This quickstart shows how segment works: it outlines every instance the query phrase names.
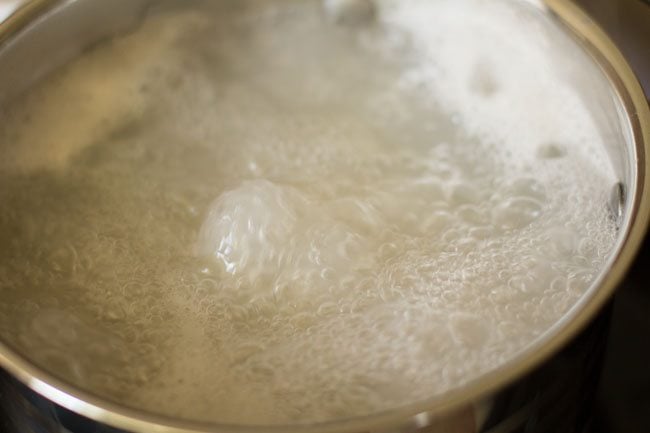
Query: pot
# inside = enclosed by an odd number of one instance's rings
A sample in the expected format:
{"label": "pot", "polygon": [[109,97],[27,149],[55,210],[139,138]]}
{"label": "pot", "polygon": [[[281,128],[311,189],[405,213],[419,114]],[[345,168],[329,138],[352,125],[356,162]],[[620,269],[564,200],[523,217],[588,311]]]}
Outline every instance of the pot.
{"label": "pot", "polygon": [[[592,114],[602,134],[609,137],[606,150],[619,181],[612,186],[608,205],[618,226],[619,234],[615,251],[599,276],[579,302],[551,328],[519,354],[498,368],[447,393],[370,416],[306,425],[274,426],[270,427],[223,425],[179,419],[134,409],[98,396],[90,390],[74,385],[33,362],[29,355],[0,339],[0,366],[8,372],[0,377],[9,432],[67,431],[192,433],[229,432],[451,432],[577,431],[587,418],[580,396],[587,394],[583,386],[598,372],[603,330],[607,325],[607,303],[632,262],[644,237],[650,211],[647,150],[650,143],[650,114],[645,96],[634,74],[622,55],[599,27],[576,4],[561,0],[520,0],[519,4],[533,12],[530,19],[559,37],[547,40],[565,63],[575,68],[571,81],[585,102],[594,109]],[[32,0],[0,2],[0,105],[7,103],[97,42],[130,31],[158,2],[154,0]]]}

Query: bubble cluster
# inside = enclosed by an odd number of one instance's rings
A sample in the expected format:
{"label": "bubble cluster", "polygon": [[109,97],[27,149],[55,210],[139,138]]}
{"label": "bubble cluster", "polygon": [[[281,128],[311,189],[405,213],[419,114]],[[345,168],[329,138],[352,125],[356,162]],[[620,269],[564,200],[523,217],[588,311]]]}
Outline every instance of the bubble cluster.
{"label": "bubble cluster", "polygon": [[[368,2],[247,1],[231,2],[183,2],[185,11],[160,12],[134,33],[100,45],[0,112],[0,297],[0,338],[61,378],[101,396],[132,407],[193,420],[242,424],[275,424],[323,421],[368,414],[447,392],[503,364],[545,332],[580,299],[604,266],[617,236],[605,204],[615,181],[588,111],[565,82],[546,66],[548,51],[521,49],[543,37],[525,30],[508,2],[388,0],[372,2],[373,25],[344,25],[328,16],[332,8],[365,7]],[[535,101],[532,113],[521,109],[523,87]],[[481,35],[474,49],[464,35],[467,28]],[[501,43],[501,50],[483,49]]]}

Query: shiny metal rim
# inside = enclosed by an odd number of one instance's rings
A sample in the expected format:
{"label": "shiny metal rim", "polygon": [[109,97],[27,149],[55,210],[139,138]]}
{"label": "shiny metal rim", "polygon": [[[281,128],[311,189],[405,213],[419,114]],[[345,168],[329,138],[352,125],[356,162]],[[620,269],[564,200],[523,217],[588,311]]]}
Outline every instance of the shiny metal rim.
{"label": "shiny metal rim", "polygon": [[[650,145],[650,110],[643,91],[627,61],[608,37],[579,7],[567,0],[542,0],[543,6],[570,29],[603,69],[622,102],[635,141],[637,184],[630,211],[625,224],[628,228],[623,242],[624,246],[613,259],[610,267],[597,283],[598,289],[586,297],[546,334],[514,359],[489,374],[445,395],[379,414],[358,418],[318,424],[269,427],[233,426],[189,422],[140,412],[109,402],[68,385],[34,366],[0,341],[0,365],[32,389],[55,403],[91,419],[119,428],[141,433],[276,432],[302,432],[306,433],[333,432],[385,431],[389,429],[400,431],[428,425],[444,416],[466,408],[536,367],[558,350],[583,329],[609,299],[631,264],[644,238],[650,214],[650,179],[647,175],[650,165],[646,158],[646,150]],[[0,25],[0,45],[49,9],[72,0],[30,0]]]}
{"label": "shiny metal rim", "polygon": [[8,19],[4,21],[0,21],[0,45],[21,29],[36,16],[48,7],[54,6],[59,1],[45,0],[33,0],[27,1],[19,2],[15,9],[11,13]]}

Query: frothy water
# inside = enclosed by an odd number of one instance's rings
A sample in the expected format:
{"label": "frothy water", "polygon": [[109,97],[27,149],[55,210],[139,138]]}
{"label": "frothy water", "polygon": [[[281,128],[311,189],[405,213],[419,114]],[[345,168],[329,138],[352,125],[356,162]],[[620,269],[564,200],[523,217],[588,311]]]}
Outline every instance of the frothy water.
{"label": "frothy water", "polygon": [[590,114],[545,51],[532,49],[545,35],[531,32],[509,2],[441,1],[377,1],[365,19],[331,19],[329,9],[350,2],[246,1],[197,4],[197,10],[168,12],[151,19],[133,34],[100,45],[2,112],[0,175],[0,337],[63,379],[129,406],[195,420],[251,424],[271,424],[322,421],[371,413],[449,391],[506,362],[550,327],[580,299],[605,262],[617,236],[606,211],[607,193],[615,181]]}

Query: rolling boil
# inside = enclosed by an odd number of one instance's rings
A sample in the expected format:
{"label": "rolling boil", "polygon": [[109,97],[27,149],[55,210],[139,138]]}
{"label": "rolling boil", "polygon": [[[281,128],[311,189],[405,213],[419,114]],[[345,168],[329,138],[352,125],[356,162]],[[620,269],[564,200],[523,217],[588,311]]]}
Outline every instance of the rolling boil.
{"label": "rolling boil", "polygon": [[206,422],[269,425],[330,421],[371,414],[448,392],[497,368],[524,350],[577,304],[609,259],[617,239],[617,222],[607,204],[618,180],[606,151],[606,139],[585,100],[573,88],[571,74],[548,51],[529,49],[546,41],[543,27],[531,32],[525,13],[504,1],[245,1],[191,2],[191,7],[165,7],[134,31],[100,44],[0,109],[0,337],[59,378],[109,400],[155,413]]}

